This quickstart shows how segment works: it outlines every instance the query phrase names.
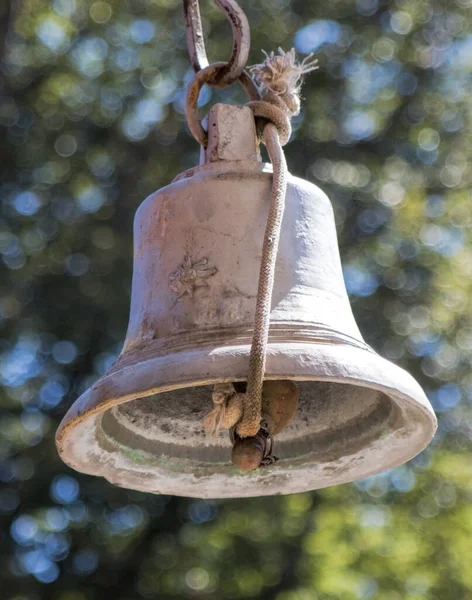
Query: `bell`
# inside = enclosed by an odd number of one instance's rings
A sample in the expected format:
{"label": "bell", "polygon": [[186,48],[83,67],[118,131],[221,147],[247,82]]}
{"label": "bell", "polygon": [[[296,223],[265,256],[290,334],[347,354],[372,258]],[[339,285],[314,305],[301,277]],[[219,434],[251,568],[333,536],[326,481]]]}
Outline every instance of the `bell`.
{"label": "bell", "polygon": [[101,476],[120,486],[148,492],[207,498],[244,497],[301,492],[357,480],[406,462],[422,450],[431,440],[437,427],[434,412],[418,383],[405,371],[384,359],[365,343],[356,324],[344,285],[332,207],[326,195],[315,185],[290,175],[276,268],[265,379],[297,382],[300,401],[294,419],[274,439],[278,462],[253,471],[240,471],[231,464],[232,447],[227,431],[220,431],[216,440],[204,435],[203,418],[211,410],[213,384],[246,381],[262,247],[271,189],[271,168],[260,160],[253,115],[249,107],[218,104],[212,108],[208,118],[209,146],[202,153],[201,165],[178,176],[173,183],[148,197],[137,210],[134,229],[135,243],[130,322],[122,353],[108,371],[72,405],[57,431],[57,446],[64,461],[78,471]]}

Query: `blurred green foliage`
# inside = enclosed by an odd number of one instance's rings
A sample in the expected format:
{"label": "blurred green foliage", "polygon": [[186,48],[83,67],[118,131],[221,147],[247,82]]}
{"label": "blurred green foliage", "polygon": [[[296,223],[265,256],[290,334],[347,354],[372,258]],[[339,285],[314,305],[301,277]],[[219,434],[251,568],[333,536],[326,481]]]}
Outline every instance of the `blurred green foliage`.
{"label": "blurred green foliage", "polygon": [[[116,488],[101,480],[71,472],[56,456],[53,430],[71,402],[107,369],[120,349],[127,325],[131,277],[133,213],[143,198],[198,161],[198,147],[188,132],[183,114],[184,88],[191,76],[180,4],[177,0],[4,0],[0,7],[0,118],[1,188],[0,371],[2,420],[0,426],[0,595],[3,600],[75,600],[159,598],[257,598],[281,600],[470,600],[472,596],[472,414],[472,277],[471,132],[472,0],[332,0],[322,3],[299,0],[260,0],[242,3],[252,26],[252,63],[260,62],[260,51],[295,45],[300,53],[315,51],[321,67],[303,86],[304,106],[286,155],[293,172],[320,185],[331,196],[335,209],[346,283],[358,322],[368,342],[383,355],[407,368],[423,384],[441,420],[435,443],[407,465],[363,481],[310,494],[271,498],[212,502],[147,495]],[[230,53],[229,26],[208,0],[202,6],[209,58],[223,61]],[[245,101],[236,85],[227,91],[204,90],[200,102],[206,110],[214,101]]]}

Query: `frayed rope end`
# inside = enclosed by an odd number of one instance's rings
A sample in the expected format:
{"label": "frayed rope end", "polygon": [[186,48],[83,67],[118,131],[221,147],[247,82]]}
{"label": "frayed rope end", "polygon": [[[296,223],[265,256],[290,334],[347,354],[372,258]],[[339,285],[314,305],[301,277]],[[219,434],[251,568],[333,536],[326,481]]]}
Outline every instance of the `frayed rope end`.
{"label": "frayed rope end", "polygon": [[303,76],[308,73],[318,69],[318,59],[313,59],[314,54],[310,53],[300,62],[297,58],[294,47],[288,52],[284,52],[280,47],[278,49],[279,54],[263,52],[266,58],[263,63],[253,65],[250,70],[255,79],[260,91],[269,91],[277,95],[298,95],[300,91]]}
{"label": "frayed rope end", "polygon": [[217,439],[221,428],[230,429],[239,422],[242,416],[243,408],[243,398],[244,394],[237,394],[232,383],[224,383],[220,384],[215,384],[212,394],[213,408],[204,418],[203,422],[206,434],[210,438]]}

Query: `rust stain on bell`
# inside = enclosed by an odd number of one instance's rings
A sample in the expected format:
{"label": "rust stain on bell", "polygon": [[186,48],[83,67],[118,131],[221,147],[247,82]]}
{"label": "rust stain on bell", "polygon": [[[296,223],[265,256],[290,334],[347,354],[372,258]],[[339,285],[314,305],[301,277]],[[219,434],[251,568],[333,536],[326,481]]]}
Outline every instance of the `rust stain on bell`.
{"label": "rust stain on bell", "polygon": [[[343,279],[332,206],[325,194],[311,183],[289,175],[273,295],[262,414],[273,435],[278,463],[252,471],[237,471],[231,463],[232,444],[226,431],[209,444],[203,429],[203,418],[212,407],[211,394],[215,383],[244,382],[247,374],[262,244],[271,188],[271,168],[259,161],[253,115],[248,107],[217,105],[210,110],[209,147],[202,155],[202,164],[177,179],[145,200],[136,213],[133,280],[130,319],[123,351],[107,373],[73,404],[56,433],[61,457],[76,470],[105,477],[119,486],[146,491],[208,498],[253,496],[296,492],[329,486],[365,477],[410,460],[428,444],[437,428],[434,413],[422,389],[408,373],[381,357],[365,343],[353,317]],[[268,399],[277,386],[284,391],[275,402]],[[241,447],[241,465],[252,464]],[[294,381],[300,394],[290,387]]]}

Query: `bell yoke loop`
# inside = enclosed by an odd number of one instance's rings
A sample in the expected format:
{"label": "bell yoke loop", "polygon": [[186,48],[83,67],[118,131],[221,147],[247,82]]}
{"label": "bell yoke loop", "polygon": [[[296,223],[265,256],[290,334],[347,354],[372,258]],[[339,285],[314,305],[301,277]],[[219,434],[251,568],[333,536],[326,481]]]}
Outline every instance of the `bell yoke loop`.
{"label": "bell yoke loop", "polygon": [[185,107],[185,112],[188,125],[191,132],[200,145],[206,148],[208,144],[208,134],[201,124],[198,107],[198,100],[201,89],[204,85],[216,88],[222,88],[230,86],[236,81],[240,82],[247,94],[249,100],[254,101],[260,100],[260,94],[252,78],[245,69],[249,55],[250,45],[250,30],[248,21],[245,14],[239,5],[233,0],[213,0],[220,10],[231,24],[233,35],[232,54],[228,62],[216,62],[209,64],[206,52],[199,6],[199,0],[183,0],[183,5],[187,36],[187,44],[190,61],[195,71],[195,75],[189,84],[186,92]]}

